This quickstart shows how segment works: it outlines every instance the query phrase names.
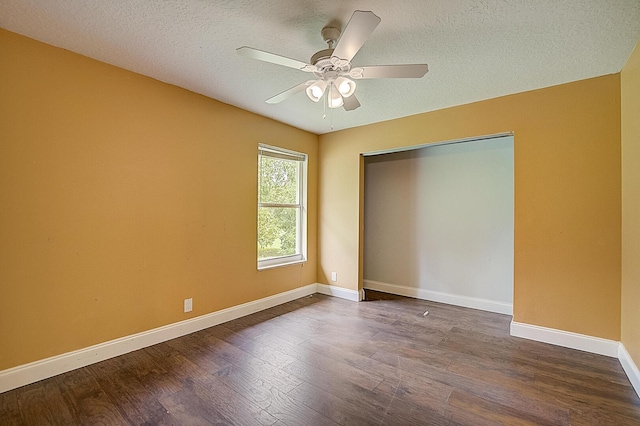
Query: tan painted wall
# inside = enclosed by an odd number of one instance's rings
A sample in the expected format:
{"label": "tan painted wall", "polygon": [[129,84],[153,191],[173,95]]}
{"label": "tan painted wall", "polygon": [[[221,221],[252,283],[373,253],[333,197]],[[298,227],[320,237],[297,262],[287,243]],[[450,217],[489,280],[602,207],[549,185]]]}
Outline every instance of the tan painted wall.
{"label": "tan painted wall", "polygon": [[621,72],[622,150],[622,317],[621,326],[622,342],[634,361],[636,365],[640,366],[640,41],[636,46],[634,52]]}
{"label": "tan painted wall", "polygon": [[[195,94],[191,92],[10,33],[0,29],[0,267],[0,370],[193,317],[316,282],[317,272],[317,136]],[[309,153],[309,263],[301,265],[256,272],[256,238],[257,144],[261,142]],[[182,313],[183,298],[193,297],[194,312]]]}
{"label": "tan painted wall", "polygon": [[[620,162],[620,78],[617,74],[571,83],[327,134],[320,137],[319,164],[319,256],[318,279],[325,284],[331,271],[339,272],[337,285],[352,289],[362,286],[361,249],[361,164],[360,153],[364,152],[513,131],[515,136],[514,145],[515,203],[514,317],[516,321],[616,340],[620,338],[621,223]],[[429,81],[427,76],[424,93],[428,97]],[[363,104],[363,108],[377,107]]]}

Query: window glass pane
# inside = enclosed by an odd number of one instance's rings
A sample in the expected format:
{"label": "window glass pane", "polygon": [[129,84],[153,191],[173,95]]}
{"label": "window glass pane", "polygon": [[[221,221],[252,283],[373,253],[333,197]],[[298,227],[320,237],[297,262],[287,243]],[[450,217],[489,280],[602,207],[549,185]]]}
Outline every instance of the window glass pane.
{"label": "window glass pane", "polygon": [[266,207],[258,207],[258,259],[262,259],[285,256],[296,254],[297,224],[297,218],[298,208]]}
{"label": "window glass pane", "polygon": [[264,156],[260,156],[259,167],[259,203],[266,203],[298,204],[298,184],[299,168],[300,162],[271,157],[262,155]]}

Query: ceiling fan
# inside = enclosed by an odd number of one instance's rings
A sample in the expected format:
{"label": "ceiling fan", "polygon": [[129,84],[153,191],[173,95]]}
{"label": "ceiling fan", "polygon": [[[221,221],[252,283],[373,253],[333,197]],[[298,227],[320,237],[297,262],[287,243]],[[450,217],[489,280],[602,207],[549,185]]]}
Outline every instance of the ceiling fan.
{"label": "ceiling fan", "polygon": [[238,54],[251,58],[292,68],[314,74],[315,78],[292,87],[266,100],[267,103],[274,104],[278,103],[301,91],[306,91],[307,96],[314,102],[319,102],[327,93],[327,106],[332,109],[342,106],[348,111],[358,108],[360,104],[355,95],[356,84],[354,80],[363,79],[390,78],[422,78],[428,71],[428,64],[389,65],[377,66],[353,67],[351,61],[381,21],[372,11],[355,11],[341,35],[340,29],[329,26],[323,28],[321,34],[329,48],[316,52],[307,63],[275,54],[244,46],[237,49]]}

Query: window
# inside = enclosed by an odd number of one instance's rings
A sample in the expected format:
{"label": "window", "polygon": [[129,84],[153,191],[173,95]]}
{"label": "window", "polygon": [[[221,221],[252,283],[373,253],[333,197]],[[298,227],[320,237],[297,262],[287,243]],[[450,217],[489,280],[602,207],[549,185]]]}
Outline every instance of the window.
{"label": "window", "polygon": [[258,251],[258,269],[262,269],[287,264],[306,261],[306,183],[307,155],[279,148],[259,144],[258,157],[258,231],[257,235]]}

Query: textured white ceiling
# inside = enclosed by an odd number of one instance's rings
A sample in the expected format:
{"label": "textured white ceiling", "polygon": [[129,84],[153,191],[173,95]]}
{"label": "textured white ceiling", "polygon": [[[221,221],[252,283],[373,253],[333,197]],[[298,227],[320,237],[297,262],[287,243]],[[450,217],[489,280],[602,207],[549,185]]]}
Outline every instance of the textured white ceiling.
{"label": "textured white ceiling", "polygon": [[[57,46],[169,83],[318,134],[343,129],[548,86],[619,72],[625,63],[640,35],[640,0],[401,0],[395,1],[289,0],[1,0],[0,5],[0,27]],[[236,55],[236,48],[245,45],[307,62],[313,53],[327,47],[320,35],[321,28],[331,22],[344,26],[354,10],[371,10],[382,18],[382,22],[352,62],[354,66],[405,63],[429,63],[430,72],[422,79],[359,80],[356,94],[363,105],[355,111],[333,110],[323,120],[323,104],[312,103],[302,92],[277,105],[266,104],[264,100],[309,78],[309,74]]]}

